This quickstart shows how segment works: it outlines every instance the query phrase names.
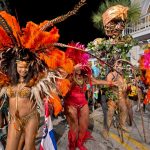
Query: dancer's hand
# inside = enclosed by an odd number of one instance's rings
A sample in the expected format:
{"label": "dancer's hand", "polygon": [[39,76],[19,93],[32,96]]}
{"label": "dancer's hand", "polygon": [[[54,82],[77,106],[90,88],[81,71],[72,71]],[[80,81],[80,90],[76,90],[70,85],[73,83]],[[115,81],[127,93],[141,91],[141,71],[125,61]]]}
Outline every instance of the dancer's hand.
{"label": "dancer's hand", "polygon": [[118,86],[118,83],[116,82],[110,81],[109,84],[109,86]]}
{"label": "dancer's hand", "polygon": [[75,69],[76,69],[82,66],[82,64],[78,63],[80,64],[75,65],[74,68]]}

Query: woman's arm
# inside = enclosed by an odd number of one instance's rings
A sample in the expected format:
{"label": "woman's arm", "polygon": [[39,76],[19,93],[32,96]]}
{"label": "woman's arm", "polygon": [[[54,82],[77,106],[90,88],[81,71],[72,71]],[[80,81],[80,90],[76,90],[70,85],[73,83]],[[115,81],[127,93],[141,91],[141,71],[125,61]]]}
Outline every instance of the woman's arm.
{"label": "woman's arm", "polygon": [[103,85],[109,85],[110,86],[117,85],[115,82],[111,81],[102,80],[98,80],[92,77],[91,78],[92,84],[94,85],[98,84]]}

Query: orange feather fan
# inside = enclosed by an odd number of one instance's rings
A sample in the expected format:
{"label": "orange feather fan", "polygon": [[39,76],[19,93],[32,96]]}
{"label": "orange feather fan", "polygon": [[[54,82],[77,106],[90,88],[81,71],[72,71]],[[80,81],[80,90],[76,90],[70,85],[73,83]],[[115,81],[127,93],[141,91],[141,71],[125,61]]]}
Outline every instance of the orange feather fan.
{"label": "orange feather fan", "polygon": [[53,93],[51,93],[53,97],[54,98],[50,98],[49,101],[49,103],[52,104],[54,112],[54,115],[57,116],[62,110],[62,106],[61,101],[59,97]]}
{"label": "orange feather fan", "polygon": [[0,49],[4,47],[6,47],[12,45],[12,42],[10,38],[2,27],[0,27]]}
{"label": "orange feather fan", "polygon": [[65,96],[68,92],[70,88],[71,85],[69,80],[67,79],[62,79],[64,80],[61,79],[57,81],[57,86],[62,96]]}
{"label": "orange feather fan", "polygon": [[40,27],[36,24],[32,22],[28,22],[26,26],[27,27],[22,29],[23,33],[23,35],[21,37],[21,41],[23,46],[27,48],[36,50],[40,48],[50,44],[51,43],[59,42],[58,41],[58,40],[60,36],[58,32],[58,29],[56,27],[52,28],[50,32],[48,32],[40,30]]}
{"label": "orange feather fan", "polygon": [[[47,21],[44,22],[39,25],[36,24],[32,22],[31,21],[27,23],[25,28],[22,28],[20,31],[20,27],[15,17],[13,16],[12,16],[4,11],[0,11],[0,15],[5,19],[7,23],[10,27],[18,43],[21,43],[21,47],[22,45],[25,49],[26,48],[33,50],[33,49],[36,50],[40,48],[49,45],[50,43],[54,43],[59,41],[58,40],[60,36],[56,27],[52,28],[49,32],[45,31],[42,31],[41,28],[43,25],[47,23]],[[1,47],[4,46],[10,46],[11,42],[10,44],[11,38],[7,35],[6,31],[1,28],[0,29],[0,37],[3,37],[3,38],[4,39],[0,38],[0,43]],[[5,35],[4,33],[5,31]],[[3,36],[4,34],[4,37]]]}
{"label": "orange feather fan", "polygon": [[57,69],[55,68],[59,67],[63,68],[66,72],[70,74],[71,73],[73,72],[73,61],[71,59],[67,58],[64,52],[59,50],[59,49],[56,48],[54,49],[50,51],[49,50],[49,54],[41,53],[40,54],[40,59],[43,60],[44,60],[44,61],[48,66],[50,69]]}
{"label": "orange feather fan", "polygon": [[15,37],[17,38],[17,34],[20,33],[20,27],[15,17],[11,15],[4,11],[0,11],[0,14],[6,21],[11,28]]}
{"label": "orange feather fan", "polygon": [[7,76],[4,74],[0,72],[0,87],[1,87],[8,84],[9,80]]}
{"label": "orange feather fan", "polygon": [[[14,37],[15,35],[16,40],[20,40],[17,42],[20,43],[23,48],[27,48],[31,50],[32,52],[36,52],[36,50],[49,46],[52,43],[57,43],[60,36],[56,27],[53,27],[49,32],[45,31],[42,31],[41,28],[43,25],[47,24],[48,21],[45,21],[39,25],[36,24],[32,22],[31,21],[26,24],[26,27],[21,30],[20,29],[19,25],[15,17],[8,14],[4,11],[1,11],[0,14],[6,21],[12,30]],[[65,53],[56,48],[52,47],[48,48],[50,49],[47,49],[49,52],[45,54],[43,53],[40,54],[40,58],[45,61],[49,68],[54,69],[58,68],[56,67],[61,67],[69,73],[72,73],[73,69],[73,63],[70,59],[66,57]],[[7,46],[9,47],[13,44],[10,37],[2,27],[0,27],[0,46],[1,50],[2,48]]]}

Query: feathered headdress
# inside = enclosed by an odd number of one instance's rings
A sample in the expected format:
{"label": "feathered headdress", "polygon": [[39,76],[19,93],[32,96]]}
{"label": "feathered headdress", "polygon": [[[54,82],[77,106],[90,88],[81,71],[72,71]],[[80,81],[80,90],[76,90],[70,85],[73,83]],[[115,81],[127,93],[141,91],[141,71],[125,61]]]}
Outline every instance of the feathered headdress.
{"label": "feathered headdress", "polygon": [[71,59],[74,63],[75,67],[76,65],[75,69],[79,69],[81,70],[83,75],[88,75],[88,76],[92,74],[92,72],[88,64],[88,59],[89,61],[90,56],[87,52],[86,54],[85,48],[86,47],[82,44],[78,42],[78,43],[71,42],[71,43],[67,45],[71,46],[67,48],[66,52],[65,52],[67,57]]}
{"label": "feathered headdress", "polygon": [[[68,71],[69,72],[71,72],[69,68],[71,68],[71,66],[66,67],[66,62],[69,66],[70,60],[65,56],[64,52],[60,51],[59,50],[59,49],[53,46],[53,44],[58,42],[60,36],[56,27],[53,27],[50,31],[46,31],[48,28],[59,22],[63,21],[69,17],[73,15],[78,11],[80,7],[84,5],[86,0],[80,0],[80,2],[76,5],[75,6],[73,10],[68,12],[67,14],[60,16],[50,21],[44,21],[44,22],[39,24],[39,25],[32,22],[27,22],[26,27],[21,29],[15,17],[3,11],[0,12],[0,51],[2,55],[3,53],[2,57],[6,54],[11,56],[12,55],[18,57],[18,50],[28,49],[33,53],[35,53],[35,58],[36,62],[40,65],[44,60],[48,67],[49,67],[53,69],[57,68],[58,66],[62,67]],[[2,59],[1,57],[1,62],[3,59],[3,57]]]}
{"label": "feathered headdress", "polygon": [[146,73],[145,74],[146,83],[149,84],[150,84],[150,49],[146,49],[148,50],[145,50],[143,55],[140,57],[139,61],[139,65],[141,70],[145,70]]}
{"label": "feathered headdress", "polygon": [[[34,97],[36,100],[38,105],[42,107],[42,102],[41,95],[44,95],[46,97],[50,97],[51,102],[58,101],[56,100],[60,97],[56,96],[59,94],[63,96],[65,95],[69,88],[70,82],[62,76],[58,68],[63,68],[66,72],[71,73],[73,69],[73,64],[72,60],[66,57],[65,53],[54,46],[58,41],[60,36],[57,28],[52,25],[62,21],[75,14],[79,9],[79,8],[85,4],[86,0],[80,0],[80,2],[76,5],[73,10],[64,15],[58,17],[50,21],[45,21],[39,24],[36,24],[31,21],[27,23],[25,28],[21,28],[15,17],[9,14],[4,11],[0,11],[0,64],[1,72],[0,77],[4,78],[3,82],[0,83],[1,87],[5,81],[8,81],[7,76],[11,81],[11,77],[8,73],[12,71],[9,66],[14,60],[28,60],[30,63],[30,68],[32,68],[33,78],[38,79],[39,74],[47,71],[41,79],[33,83],[37,84],[32,84],[31,89],[31,99]],[[54,27],[49,31],[45,31],[51,27]],[[29,86],[33,81],[27,85]]]}
{"label": "feathered headdress", "polygon": [[78,64],[87,65],[88,61],[88,60],[90,57],[90,55],[85,52],[85,46],[82,44],[78,42],[78,43],[71,42],[71,43],[67,45],[71,46],[67,48],[65,53],[67,57],[71,58],[76,66]]}

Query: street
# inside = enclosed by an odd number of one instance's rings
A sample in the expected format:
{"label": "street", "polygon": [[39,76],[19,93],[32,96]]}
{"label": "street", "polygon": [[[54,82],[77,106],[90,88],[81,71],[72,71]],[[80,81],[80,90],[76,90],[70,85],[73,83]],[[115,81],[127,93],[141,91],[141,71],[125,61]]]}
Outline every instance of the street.
{"label": "street", "polygon": [[[85,144],[88,150],[150,150],[150,105],[147,109],[146,113],[143,113],[143,118],[145,134],[145,138],[144,139],[142,119],[140,111],[136,111],[136,105],[134,105],[133,108],[133,114],[134,114],[133,118],[134,118],[132,126],[128,126],[128,124],[127,123],[127,128],[129,132],[123,132],[123,141],[122,143],[122,138],[120,138],[120,132],[114,126],[114,125],[111,126],[108,140],[105,140],[102,135],[103,127],[103,113],[101,107],[95,110],[93,111],[95,112],[90,113],[89,130],[91,131],[93,138],[92,140],[88,140]],[[53,127],[53,128],[55,132],[55,136],[57,143],[58,150],[68,150],[68,135],[67,135],[69,128],[68,126],[65,118],[61,116],[57,116],[59,117],[52,117]],[[36,150],[39,150],[41,140],[43,133],[42,134],[43,130],[44,119],[43,114],[40,120],[40,127],[36,140]],[[1,144],[0,146],[0,150],[3,150]]]}
{"label": "street", "polygon": [[[131,127],[127,126],[129,133],[123,133],[123,137],[124,143],[122,143],[121,138],[119,138],[118,132],[117,128],[111,127],[109,136],[109,140],[105,140],[102,136],[103,124],[103,114],[101,108],[101,107],[95,110],[94,111],[94,112],[90,114],[90,120],[89,129],[92,133],[94,140],[90,140],[85,143],[85,147],[86,146],[88,150],[149,150],[150,148],[150,111],[143,115],[144,124],[146,136],[146,144],[144,141],[143,130],[142,125],[140,112],[135,112],[136,106],[133,107],[134,115],[134,121],[132,126]],[[57,117],[59,118],[53,118],[53,126],[58,146],[58,150],[68,150],[67,145],[68,147],[68,138],[67,134],[68,130],[68,126],[65,119],[60,116]],[[39,131],[40,135],[37,139],[36,143],[37,145],[37,150],[39,147],[41,137],[42,127]],[[43,119],[42,117],[41,122]]]}

